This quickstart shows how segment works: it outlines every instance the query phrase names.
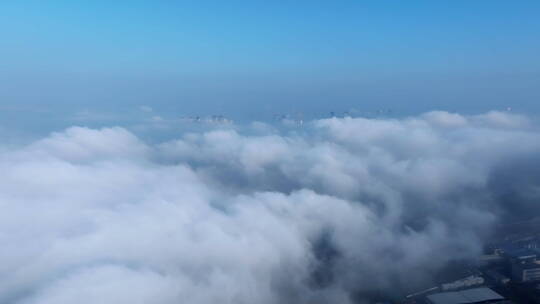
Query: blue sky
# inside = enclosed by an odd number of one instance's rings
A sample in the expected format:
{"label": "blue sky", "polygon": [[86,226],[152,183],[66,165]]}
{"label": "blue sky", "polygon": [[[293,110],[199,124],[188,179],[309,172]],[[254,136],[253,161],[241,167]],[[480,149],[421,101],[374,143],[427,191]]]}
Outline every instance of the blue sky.
{"label": "blue sky", "polygon": [[540,1],[98,1],[5,1],[0,3],[0,116],[5,121],[27,121],[36,116],[57,123],[69,115],[82,111],[101,113],[132,113],[141,105],[148,105],[163,115],[173,116],[222,114],[241,119],[265,119],[277,113],[302,112],[312,116],[324,115],[330,111],[393,109],[397,113],[413,113],[437,109],[464,112],[475,112],[512,107],[519,112],[540,112]]}

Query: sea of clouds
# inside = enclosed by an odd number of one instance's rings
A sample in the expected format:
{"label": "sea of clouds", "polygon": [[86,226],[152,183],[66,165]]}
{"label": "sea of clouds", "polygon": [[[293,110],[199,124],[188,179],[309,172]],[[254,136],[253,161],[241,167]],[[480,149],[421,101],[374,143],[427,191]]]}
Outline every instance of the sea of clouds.
{"label": "sea of clouds", "polygon": [[[499,112],[468,116],[444,112],[431,112],[419,116],[397,119],[337,118],[315,120],[290,129],[260,123],[179,134],[176,139],[156,144],[147,143],[123,127],[95,129],[73,127],[24,145],[0,145],[0,303],[33,304],[113,303],[192,304],[229,303],[233,304],[354,303],[368,301],[372,291],[392,292],[423,285],[450,260],[476,257],[499,223],[539,215],[540,183],[540,132],[535,121],[522,115]],[[8,142],[9,132],[0,133]]]}

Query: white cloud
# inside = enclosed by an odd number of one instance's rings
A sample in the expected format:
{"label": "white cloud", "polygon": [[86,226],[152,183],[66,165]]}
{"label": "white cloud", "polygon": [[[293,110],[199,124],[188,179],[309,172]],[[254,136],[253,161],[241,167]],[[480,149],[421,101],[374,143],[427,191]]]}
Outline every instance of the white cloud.
{"label": "white cloud", "polygon": [[460,114],[454,113],[450,113],[442,111],[433,111],[427,113],[421,116],[427,121],[432,124],[443,127],[459,127],[466,126],[468,122],[466,118]]}
{"label": "white cloud", "polygon": [[[511,172],[498,169],[525,159],[534,163],[540,150],[540,135],[530,122],[523,129],[498,117],[495,121],[440,112],[399,120],[348,118],[319,120],[305,125],[302,133],[285,134],[266,126],[255,125],[255,130],[225,129],[185,134],[177,140],[155,145],[145,143],[123,128],[93,129],[74,127],[20,147],[0,148],[0,208],[0,302],[19,303],[203,303],[348,303],[352,292],[360,294],[375,288],[415,286],[429,279],[429,275],[453,258],[467,258],[478,254],[493,224],[512,211],[498,197],[498,188],[493,185]],[[519,189],[538,189],[537,181],[522,174]],[[540,194],[531,190],[520,203],[528,204]]]}
{"label": "white cloud", "polygon": [[525,128],[529,126],[530,122],[528,118],[522,115],[509,113],[507,112],[491,111],[484,114],[474,116],[472,119],[481,124],[485,125],[489,127],[514,128]]}

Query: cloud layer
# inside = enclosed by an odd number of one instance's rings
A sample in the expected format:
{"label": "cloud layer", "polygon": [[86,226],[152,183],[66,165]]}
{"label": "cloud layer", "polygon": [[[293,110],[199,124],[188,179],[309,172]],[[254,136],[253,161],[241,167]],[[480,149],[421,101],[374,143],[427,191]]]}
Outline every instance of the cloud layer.
{"label": "cloud layer", "polygon": [[388,292],[410,288],[428,282],[433,274],[452,259],[470,258],[480,253],[483,244],[499,221],[538,214],[537,203],[540,196],[540,134],[535,123],[523,116],[494,112],[476,116],[465,116],[444,112],[432,112],[416,117],[397,119],[336,118],[313,121],[300,128],[279,131],[272,126],[257,124],[244,128],[236,127],[184,134],[178,139],[158,144],[147,144],[123,127],[93,129],[74,127],[23,146],[0,148],[0,246],[0,303],[42,304],[47,303],[236,303],[352,303],[369,299],[367,295],[374,291]]}

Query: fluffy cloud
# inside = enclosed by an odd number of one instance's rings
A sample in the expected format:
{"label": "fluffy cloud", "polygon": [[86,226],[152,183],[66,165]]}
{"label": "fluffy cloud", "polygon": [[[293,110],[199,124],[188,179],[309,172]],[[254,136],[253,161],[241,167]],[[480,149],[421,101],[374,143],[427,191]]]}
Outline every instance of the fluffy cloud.
{"label": "fluffy cloud", "polygon": [[394,119],[333,118],[306,123],[301,129],[281,132],[256,124],[253,130],[223,129],[185,134],[178,139],[159,144],[147,144],[125,129],[116,127],[97,130],[74,127],[26,145],[0,148],[0,246],[0,303],[202,303],[351,303],[364,300],[372,291],[407,289],[430,281],[430,276],[452,259],[470,258],[478,254],[497,221],[524,215],[509,208],[508,204],[519,205],[531,215],[538,211],[533,203],[540,197],[539,170],[540,134],[533,123],[525,117],[497,112],[471,117],[443,112],[432,112],[417,117]]}

